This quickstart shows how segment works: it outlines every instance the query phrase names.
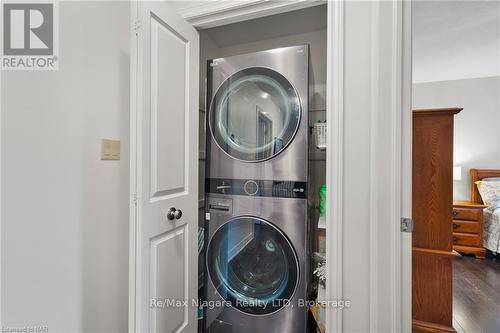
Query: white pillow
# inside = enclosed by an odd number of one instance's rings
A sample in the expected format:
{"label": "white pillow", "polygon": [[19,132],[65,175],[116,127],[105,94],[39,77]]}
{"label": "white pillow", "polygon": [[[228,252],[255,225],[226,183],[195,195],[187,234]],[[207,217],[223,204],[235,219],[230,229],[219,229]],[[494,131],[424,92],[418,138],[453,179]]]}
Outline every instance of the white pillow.
{"label": "white pillow", "polygon": [[486,181],[478,181],[474,183],[477,185],[478,190],[485,205],[492,211],[500,207],[500,181]]}
{"label": "white pillow", "polygon": [[487,182],[494,181],[500,181],[500,177],[492,177],[488,178],[483,178],[482,181],[489,181]]}

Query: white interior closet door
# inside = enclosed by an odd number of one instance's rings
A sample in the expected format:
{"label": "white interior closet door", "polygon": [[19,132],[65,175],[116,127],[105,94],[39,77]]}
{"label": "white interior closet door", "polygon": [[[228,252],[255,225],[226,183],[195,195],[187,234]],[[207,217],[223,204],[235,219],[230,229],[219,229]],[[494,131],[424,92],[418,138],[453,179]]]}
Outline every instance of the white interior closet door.
{"label": "white interior closet door", "polygon": [[197,299],[198,274],[197,269],[198,191],[198,105],[199,37],[197,31],[183,19],[164,1],[134,2],[132,8],[133,21],[131,79],[132,83],[131,156],[131,189],[133,201],[131,209],[131,252],[130,321],[130,330],[137,332],[195,332],[197,323],[196,308],[191,301]]}

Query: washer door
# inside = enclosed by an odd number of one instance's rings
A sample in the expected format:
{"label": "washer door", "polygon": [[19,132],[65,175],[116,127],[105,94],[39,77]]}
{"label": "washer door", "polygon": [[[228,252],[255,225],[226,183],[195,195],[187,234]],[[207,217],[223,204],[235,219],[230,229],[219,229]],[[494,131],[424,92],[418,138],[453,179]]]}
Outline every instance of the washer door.
{"label": "washer door", "polygon": [[299,274],[297,257],[288,239],[274,226],[269,222],[259,218],[251,217],[238,217],[228,221],[215,232],[208,246],[207,259],[208,271],[213,284],[223,299],[230,302],[234,308],[249,314],[262,315],[274,312],[286,305],[286,301],[291,299],[298,282]]}
{"label": "washer door", "polygon": [[218,146],[231,157],[247,162],[259,162],[273,157],[280,153],[292,141],[300,123],[301,113],[300,101],[297,92],[284,76],[273,70],[261,67],[252,67],[236,73],[229,78],[220,86],[211,103],[209,117],[210,131]]}

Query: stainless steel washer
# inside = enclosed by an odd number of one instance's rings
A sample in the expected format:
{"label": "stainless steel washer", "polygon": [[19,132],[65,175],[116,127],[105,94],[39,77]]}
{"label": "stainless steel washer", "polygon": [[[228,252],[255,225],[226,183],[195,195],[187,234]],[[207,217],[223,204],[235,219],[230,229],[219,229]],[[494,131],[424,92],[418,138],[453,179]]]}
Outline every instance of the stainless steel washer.
{"label": "stainless steel washer", "polygon": [[248,195],[232,195],[211,194],[207,196],[207,207],[211,218],[206,224],[207,235],[206,260],[206,301],[213,306],[206,307],[205,329],[209,332],[232,332],[237,333],[273,332],[302,333],[306,331],[307,308],[301,302],[307,298],[308,272],[307,224],[303,221],[306,214],[307,204],[306,199],[293,199],[277,197],[256,197]]}

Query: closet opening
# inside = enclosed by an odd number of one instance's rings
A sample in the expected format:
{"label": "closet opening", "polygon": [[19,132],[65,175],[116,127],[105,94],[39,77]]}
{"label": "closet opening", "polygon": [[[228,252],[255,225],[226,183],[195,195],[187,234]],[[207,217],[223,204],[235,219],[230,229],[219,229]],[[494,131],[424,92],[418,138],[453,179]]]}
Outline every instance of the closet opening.
{"label": "closet opening", "polygon": [[325,332],[325,309],[317,301],[325,300],[326,222],[326,113],[327,69],[327,4],[313,7],[200,30],[199,185],[199,298],[214,306],[199,308],[199,332],[251,332],[262,331],[301,332]]}

